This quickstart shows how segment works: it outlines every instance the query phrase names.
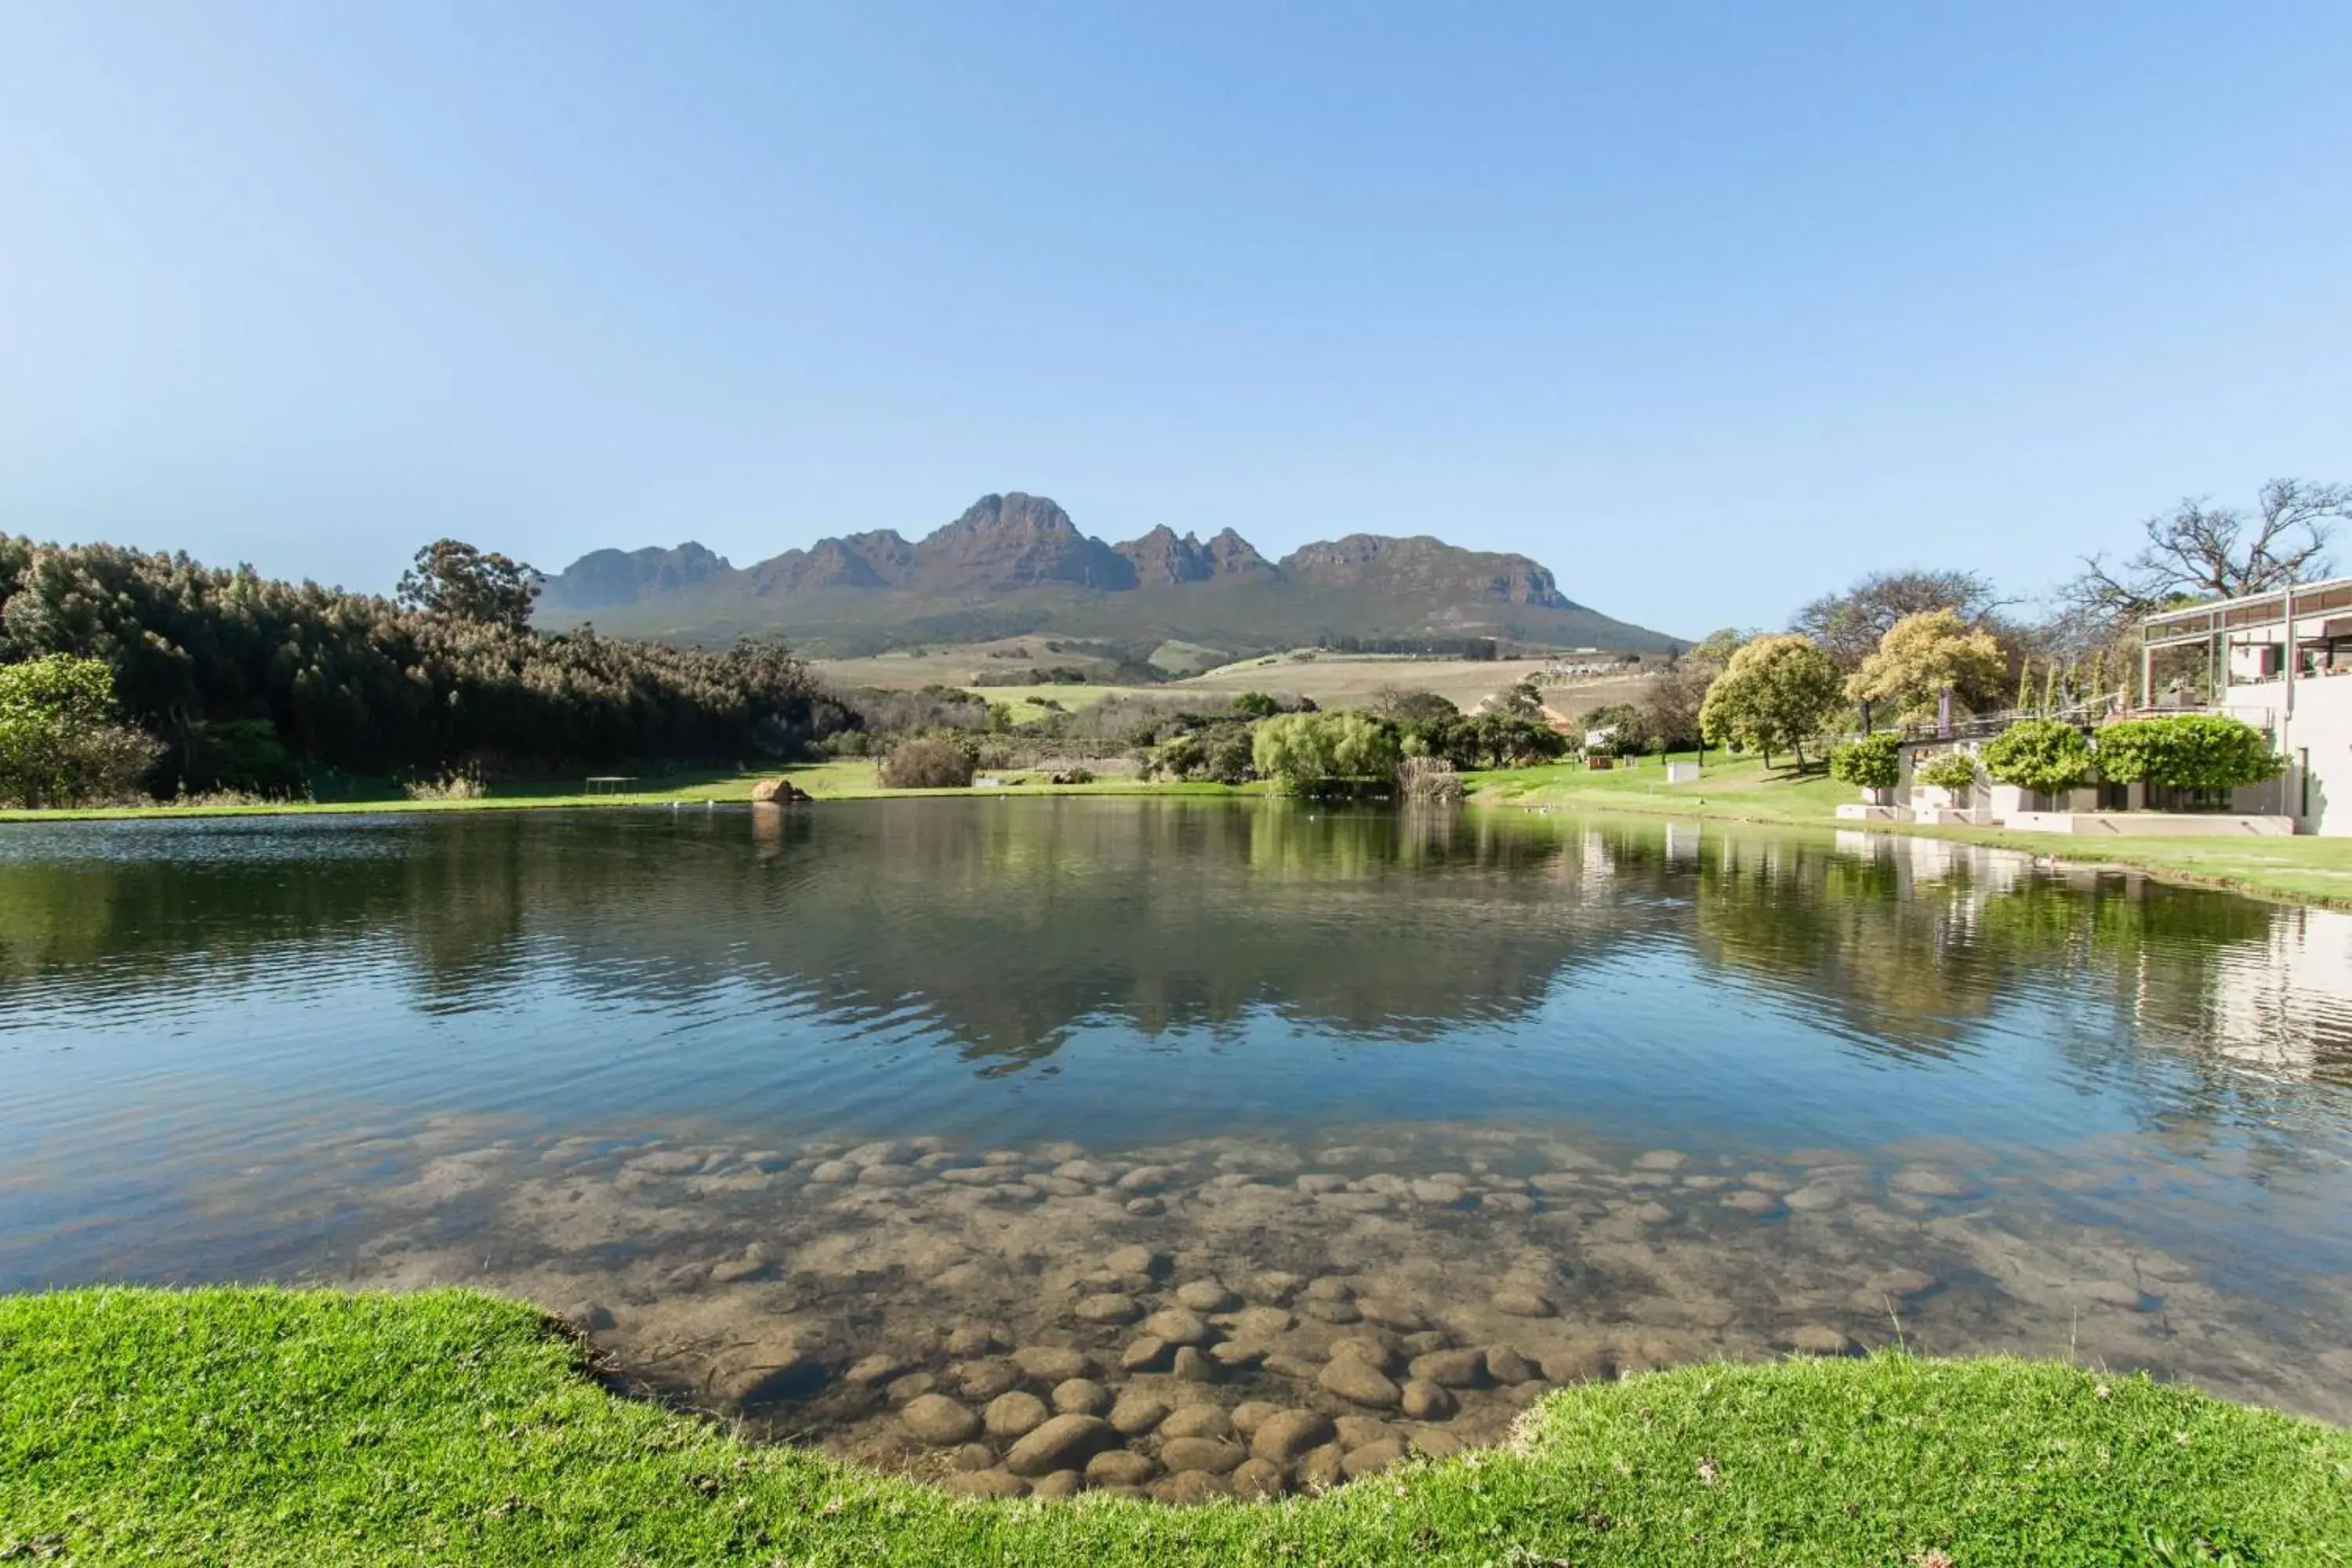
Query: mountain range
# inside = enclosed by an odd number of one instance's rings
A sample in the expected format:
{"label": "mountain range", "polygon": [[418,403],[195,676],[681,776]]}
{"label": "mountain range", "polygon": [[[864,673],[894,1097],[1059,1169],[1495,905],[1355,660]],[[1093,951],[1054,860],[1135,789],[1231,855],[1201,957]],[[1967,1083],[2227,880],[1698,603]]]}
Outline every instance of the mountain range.
{"label": "mountain range", "polygon": [[1471,551],[1429,536],[1346,535],[1271,560],[1229,526],[1206,539],[1163,525],[1117,545],[1085,534],[1050,498],[1017,492],[984,495],[954,521],[912,542],[893,529],[827,537],[740,569],[698,543],[590,552],[543,582],[537,618],[551,627],[593,621],[600,629],[685,641],[724,641],[747,632],[782,630],[809,651],[845,655],[905,645],[1049,632],[1143,648],[1171,638],[1237,652],[1351,639],[1388,644],[1485,636],[1548,646],[1653,650],[1673,641],[1665,635],[1614,620],[1565,596],[1546,567],[1523,555]]}

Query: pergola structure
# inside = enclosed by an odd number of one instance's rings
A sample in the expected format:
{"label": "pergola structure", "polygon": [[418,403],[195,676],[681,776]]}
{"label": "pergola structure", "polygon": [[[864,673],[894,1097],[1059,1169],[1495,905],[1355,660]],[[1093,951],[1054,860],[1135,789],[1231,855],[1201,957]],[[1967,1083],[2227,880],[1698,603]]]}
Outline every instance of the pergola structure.
{"label": "pergola structure", "polygon": [[[2218,701],[2226,679],[2227,647],[2233,642],[2271,639],[2248,637],[2244,634],[2275,631],[2284,648],[2279,673],[2287,685],[2287,706],[2291,711],[2301,642],[2352,644],[2352,577],[2338,577],[2158,614],[2144,619],[2140,708],[2153,707],[2153,657],[2157,648],[2199,645],[2207,647],[2211,680],[2209,689]],[[2297,624],[2341,611],[2341,618],[2326,620],[2315,633],[2299,634]]]}

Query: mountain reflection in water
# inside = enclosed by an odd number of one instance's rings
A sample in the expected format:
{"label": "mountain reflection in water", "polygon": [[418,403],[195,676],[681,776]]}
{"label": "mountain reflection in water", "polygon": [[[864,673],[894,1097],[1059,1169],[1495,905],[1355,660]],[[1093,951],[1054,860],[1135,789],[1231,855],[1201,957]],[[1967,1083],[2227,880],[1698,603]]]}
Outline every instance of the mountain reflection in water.
{"label": "mountain reflection in water", "polygon": [[[1868,1271],[1937,1253],[1950,1346],[2034,1345],[2085,1269],[2129,1272],[2136,1249],[2162,1249],[2168,1297],[2245,1363],[2161,1348],[2188,1331],[2132,1300],[2116,1354],[2261,1394],[2304,1375],[2313,1408],[2352,1400],[2352,1368],[2312,1358],[2352,1257],[2352,918],[1912,838],[1510,814],[1388,815],[1219,801],[992,798],[820,806],[85,824],[0,828],[0,1287],[106,1278],[471,1279],[541,1293],[625,1278],[666,1333],[681,1262],[759,1235],[800,1237],[799,1279],[821,1275],[827,1225],[883,1223],[808,1175],[848,1141],[917,1138],[937,1169],[988,1146],[1173,1160],[1155,1245],[1230,1246],[1185,1221],[1190,1181],[1286,1181],[1312,1173],[1316,1205],[1392,1228],[1390,1256],[1443,1258],[1473,1290],[1482,1256],[1558,1265],[1547,1289],[1621,1324],[1667,1314],[1663,1280],[1740,1266],[1705,1286],[1706,1353],[1759,1353],[1780,1341],[1742,1302],[1771,1268],[1785,1301],[1846,1303]],[[1127,1211],[1058,1191],[1044,1158],[1031,1246],[1043,1270]],[[1780,1213],[1777,1194],[1823,1168],[1867,1235]],[[605,1217],[575,1255],[543,1230],[550,1168]],[[1377,1251],[1366,1232],[1290,1234],[1265,1219],[1302,1273]],[[1472,1220],[1381,1214],[1426,1172],[1462,1180]],[[953,1211],[894,1208],[912,1270]],[[1886,1184],[1922,1158],[1960,1173],[1952,1197]],[[1563,1225],[1578,1215],[1616,1250],[1580,1274]],[[1628,1162],[1642,1149],[1685,1151],[1699,1163],[1667,1180]],[[709,1186],[692,1213],[646,1198],[662,1178]],[[1746,1181],[1752,1206],[1720,1214],[1717,1188]],[[1314,1175],[1334,1147],[1373,1153]]]}

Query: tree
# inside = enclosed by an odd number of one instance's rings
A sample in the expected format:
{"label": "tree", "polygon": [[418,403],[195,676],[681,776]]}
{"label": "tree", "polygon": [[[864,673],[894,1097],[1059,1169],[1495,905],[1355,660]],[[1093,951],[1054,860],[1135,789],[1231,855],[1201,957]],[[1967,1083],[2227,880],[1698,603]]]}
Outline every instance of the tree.
{"label": "tree", "polygon": [[1702,730],[1710,742],[1759,750],[1769,768],[1773,749],[1783,745],[1794,751],[1801,770],[1804,765],[1803,742],[1821,733],[1841,703],[1839,673],[1833,661],[1808,638],[1792,633],[1759,636],[1741,647],[1709,689],[1701,710]]}
{"label": "tree", "polygon": [[1601,749],[1614,754],[1632,755],[1647,749],[1650,740],[1643,709],[1632,704],[1621,703],[1596,707],[1585,712],[1577,723],[1587,737],[1597,731],[1606,731],[1609,737]]}
{"label": "tree", "polygon": [[881,766],[880,782],[888,788],[962,788],[970,786],[975,771],[971,753],[952,741],[939,737],[917,737],[903,742],[892,751]]}
{"label": "tree", "polygon": [[1540,684],[1529,677],[1496,694],[1492,700],[1497,709],[1521,718],[1539,719],[1544,711]]}
{"label": "tree", "polygon": [[2110,626],[2137,619],[2169,605],[2260,593],[2326,575],[2337,522],[2352,515],[2352,487],[2274,478],[2261,486],[2253,517],[2236,508],[2214,506],[2209,498],[2184,498],[2170,513],[2150,517],[2142,525],[2147,542],[2135,554],[2111,566],[2102,554],[2084,557],[2084,571],[2061,592],[2067,610],[2095,625]]}
{"label": "tree", "polygon": [[2040,794],[2053,794],[2074,787],[2089,776],[2093,762],[2092,749],[2079,727],[2052,719],[2032,719],[2015,723],[1983,746],[1980,754],[1988,774],[1999,781]]}
{"label": "tree", "polygon": [[1992,634],[1968,626],[1954,610],[1943,608],[1906,616],[1887,631],[1877,648],[1846,682],[1846,696],[1857,702],[1894,701],[1901,720],[1933,718],[1942,695],[1948,691],[1963,707],[1973,710],[1997,703],[2007,680],[2007,664]]}
{"label": "tree", "polygon": [[1823,595],[1800,609],[1792,622],[1793,629],[1812,638],[1846,673],[1854,672],[1876,650],[1885,636],[1903,619],[1925,612],[1948,608],[1969,626],[1990,626],[2002,603],[1988,578],[1973,572],[1911,570],[1874,574],[1860,579],[1842,594]]}
{"label": "tree", "polygon": [[1253,731],[1253,762],[1258,774],[1275,781],[1285,793],[1304,793],[1336,782],[1391,778],[1401,755],[1396,729],[1360,712],[1283,714],[1259,721]]}
{"label": "tree", "polygon": [[1706,692],[1746,637],[1729,628],[1716,632],[1675,658],[1650,679],[1640,705],[1640,729],[1646,742],[1661,752],[1698,747],[1705,734],[1699,719]]}
{"label": "tree", "polygon": [[117,721],[111,668],[100,659],[55,655],[0,667],[0,803],[32,808],[108,803],[131,796],[163,749],[149,737]]}
{"label": "tree", "polygon": [[762,638],[725,652],[600,637],[586,629],[554,636],[397,607],[386,598],[264,578],[249,569],[213,570],[182,554],[151,553],[102,544],[60,546],[0,534],[0,664],[59,654],[104,661],[125,722],[163,738],[170,749],[152,777],[160,787],[254,786],[224,770],[223,742],[250,753],[227,727],[263,721],[299,768],[437,775],[477,764],[508,775],[572,773],[656,761],[720,764],[796,754],[858,720],[779,642]]}
{"label": "tree", "polygon": [[2141,783],[2213,795],[2276,777],[2284,766],[2264,732],[2239,720],[2220,715],[2191,713],[2124,721],[2105,726],[2097,734],[2096,764],[2103,778],[2115,783]]}
{"label": "tree", "polygon": [[1443,695],[1426,690],[1402,689],[1392,685],[1384,685],[1376,689],[1368,707],[1374,715],[1401,726],[1409,726],[1453,718],[1460,712],[1458,706]]}
{"label": "tree", "polygon": [[420,550],[397,586],[396,600],[404,606],[445,617],[520,632],[528,627],[534,600],[540,592],[539,575],[531,567],[497,552],[483,552],[471,544],[446,537]]}
{"label": "tree", "polygon": [[1280,711],[1280,705],[1272,695],[1261,691],[1245,691],[1233,698],[1232,706],[1234,712],[1247,718],[1261,719],[1270,717]]}

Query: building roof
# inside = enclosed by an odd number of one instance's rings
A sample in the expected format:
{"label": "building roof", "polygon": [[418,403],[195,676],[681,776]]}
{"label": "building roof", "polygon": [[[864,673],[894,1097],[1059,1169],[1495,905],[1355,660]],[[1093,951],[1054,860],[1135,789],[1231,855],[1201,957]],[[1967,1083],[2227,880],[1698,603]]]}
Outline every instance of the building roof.
{"label": "building roof", "polygon": [[2221,600],[2149,616],[2142,620],[2144,643],[2150,647],[2206,641],[2216,635],[2285,624],[2290,597],[2296,620],[2352,607],[2352,577],[2337,577],[2258,594]]}

